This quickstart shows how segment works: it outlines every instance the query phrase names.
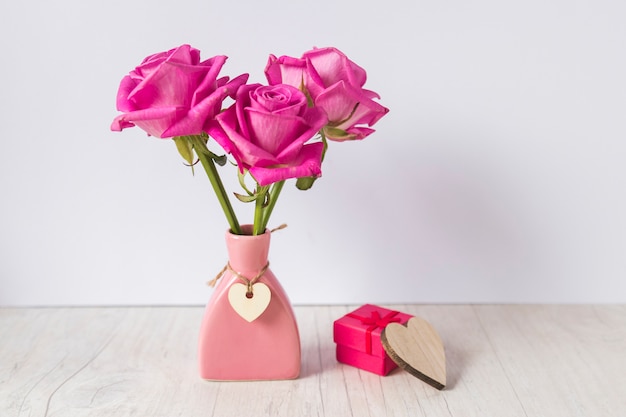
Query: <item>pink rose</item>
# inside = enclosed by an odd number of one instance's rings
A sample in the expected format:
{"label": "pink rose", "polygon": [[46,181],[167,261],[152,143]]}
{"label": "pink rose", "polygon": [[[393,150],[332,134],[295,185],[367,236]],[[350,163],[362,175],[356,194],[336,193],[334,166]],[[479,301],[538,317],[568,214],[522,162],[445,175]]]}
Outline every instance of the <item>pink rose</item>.
{"label": "pink rose", "polygon": [[289,84],[298,88],[304,88],[311,98],[314,105],[323,109],[327,114],[329,122],[324,128],[324,133],[328,139],[339,141],[362,139],[375,131],[370,127],[389,111],[373,99],[381,98],[375,92],[362,88],[366,81],[366,71],[350,60],[341,52],[335,48],[317,48],[303,54],[301,59],[284,56],[277,58],[271,54],[264,72],[270,85],[281,83]]}
{"label": "pink rose", "polygon": [[228,77],[216,79],[227,58],[223,56],[216,56],[200,63],[200,51],[188,45],[183,45],[170,51],[154,54],[144,59],[142,63],[122,79],[117,96],[117,109],[125,113],[115,117],[110,130],[119,131],[128,127],[138,126],[150,135],[162,138],[200,134],[205,131],[206,125],[221,109],[223,100],[228,96],[233,97],[238,87],[247,81],[248,75],[243,74],[230,81]]}
{"label": "pink rose", "polygon": [[262,86],[258,84],[242,86],[237,92],[235,104],[215,117],[215,121],[209,125],[208,132],[224,149],[234,157],[241,171],[248,170],[258,183],[262,186],[290,178],[317,177],[321,175],[321,157],[324,145],[320,142],[307,143],[327,122],[326,114],[321,109],[308,107],[306,96],[296,88],[289,85]]}

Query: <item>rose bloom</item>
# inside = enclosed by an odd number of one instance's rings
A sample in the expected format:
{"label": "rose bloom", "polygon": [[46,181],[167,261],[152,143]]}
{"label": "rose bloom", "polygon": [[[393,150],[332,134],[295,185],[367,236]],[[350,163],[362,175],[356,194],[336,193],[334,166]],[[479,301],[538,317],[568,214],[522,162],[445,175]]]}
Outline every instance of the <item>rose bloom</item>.
{"label": "rose bloom", "polygon": [[117,109],[123,113],[115,118],[111,126],[111,130],[118,131],[128,127],[138,126],[152,136],[163,138],[178,136],[201,134],[205,129],[207,122],[221,110],[223,100],[228,96],[233,97],[238,87],[247,81],[248,75],[244,74],[230,81],[228,77],[216,78],[228,57],[218,56],[200,62],[200,51],[188,45],[183,45],[174,49],[149,56],[137,67],[121,80],[117,96]]}
{"label": "rose bloom", "polygon": [[324,145],[320,142],[308,143],[327,122],[327,117],[322,109],[307,106],[307,97],[295,87],[288,85],[263,86],[259,84],[243,85],[237,92],[235,104],[217,116],[209,126],[208,132],[236,161],[241,172],[247,169],[257,182],[262,186],[290,178],[317,177],[321,175],[321,158]]}
{"label": "rose bloom", "polygon": [[380,99],[377,93],[363,88],[367,78],[365,70],[353,62],[344,54],[335,48],[317,48],[303,54],[301,59],[284,56],[278,58],[271,54],[264,72],[270,85],[284,83],[300,88],[304,88],[311,98],[315,106],[320,107],[326,112],[329,122],[324,131],[327,138],[338,141],[362,139],[375,131],[370,127],[389,111],[373,99]]}

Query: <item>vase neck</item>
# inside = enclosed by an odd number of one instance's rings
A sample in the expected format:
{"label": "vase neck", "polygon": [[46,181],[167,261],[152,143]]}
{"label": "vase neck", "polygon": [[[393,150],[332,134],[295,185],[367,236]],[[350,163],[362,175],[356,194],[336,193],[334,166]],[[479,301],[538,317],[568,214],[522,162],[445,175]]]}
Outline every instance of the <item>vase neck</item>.
{"label": "vase neck", "polygon": [[[227,230],[226,237],[226,242],[229,261],[231,268],[240,273],[246,275],[254,275],[266,265],[268,261],[270,239],[271,233],[268,231],[261,235],[236,235]],[[244,232],[247,228],[243,226]]]}

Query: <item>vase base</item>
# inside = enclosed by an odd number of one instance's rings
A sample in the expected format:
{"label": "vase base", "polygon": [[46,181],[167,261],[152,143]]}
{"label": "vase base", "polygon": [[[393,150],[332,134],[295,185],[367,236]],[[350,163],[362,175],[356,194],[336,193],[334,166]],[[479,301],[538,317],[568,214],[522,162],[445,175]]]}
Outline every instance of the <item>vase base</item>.
{"label": "vase base", "polygon": [[239,379],[225,378],[221,378],[201,377],[202,380],[208,382],[253,382],[270,381],[293,380],[300,378],[298,373],[294,376],[279,377],[259,378],[245,378]]}

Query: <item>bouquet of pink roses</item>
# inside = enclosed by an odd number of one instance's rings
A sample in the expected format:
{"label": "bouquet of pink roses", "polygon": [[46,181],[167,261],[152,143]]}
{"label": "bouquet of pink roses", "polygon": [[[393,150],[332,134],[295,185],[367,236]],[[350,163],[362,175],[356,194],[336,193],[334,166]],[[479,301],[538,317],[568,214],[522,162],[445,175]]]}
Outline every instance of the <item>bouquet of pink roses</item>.
{"label": "bouquet of pink roses", "polygon": [[[298,189],[308,189],[321,174],[321,166],[329,141],[361,140],[373,132],[371,128],[389,110],[374,100],[380,98],[375,92],[364,89],[366,72],[335,48],[316,48],[303,54],[301,58],[270,56],[264,71],[269,85],[247,84],[248,73],[232,78],[218,76],[227,58],[219,55],[201,62],[200,51],[186,44],[168,51],[148,56],[142,63],[122,79],[117,96],[117,109],[123,113],[115,118],[111,126],[115,132],[136,125],[152,136],[173,139],[180,154],[191,167],[200,161],[207,174],[229,223],[232,233],[243,233],[215,165],[223,166],[227,159],[226,155],[217,155],[207,148],[208,139],[212,138],[235,160],[244,194],[234,193],[241,202],[255,202],[253,235],[264,233],[275,204],[286,180],[295,177]],[[249,173],[256,185],[252,191],[246,186],[245,177]],[[234,104],[222,110],[223,103],[228,98],[234,99]]]}

